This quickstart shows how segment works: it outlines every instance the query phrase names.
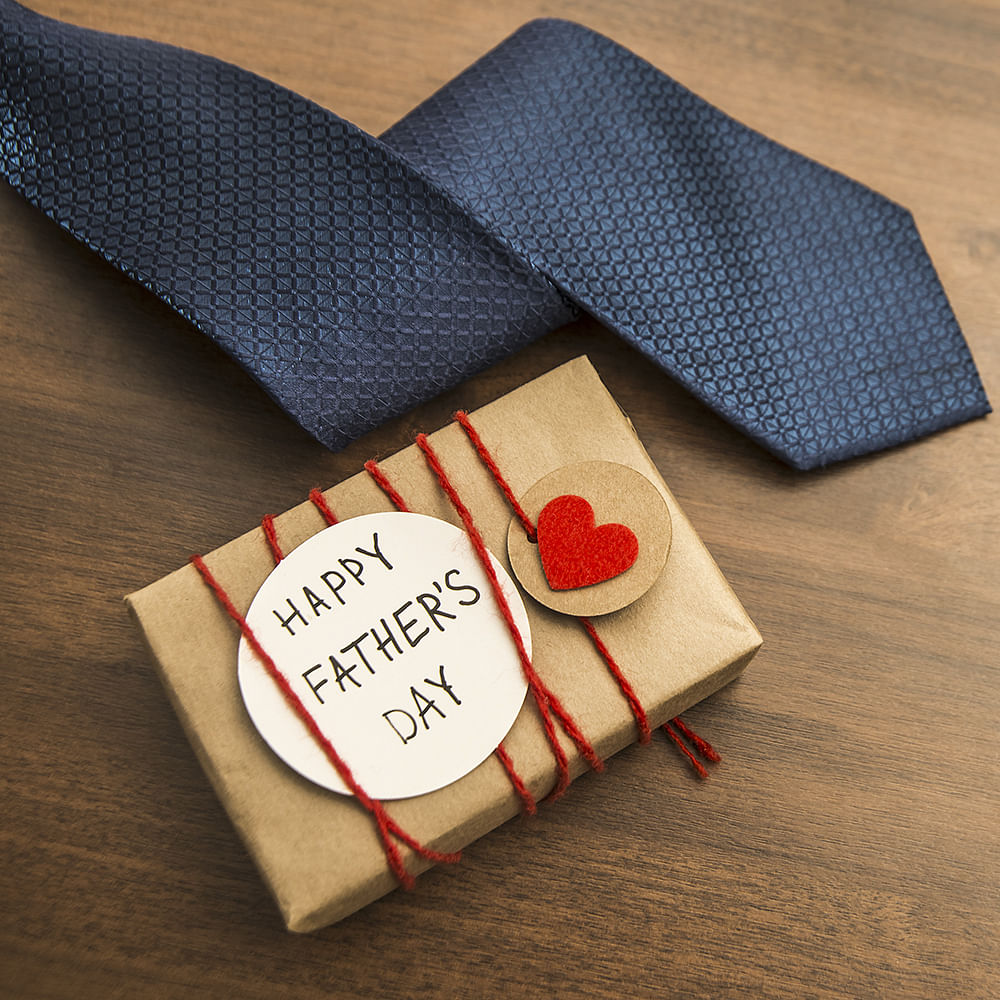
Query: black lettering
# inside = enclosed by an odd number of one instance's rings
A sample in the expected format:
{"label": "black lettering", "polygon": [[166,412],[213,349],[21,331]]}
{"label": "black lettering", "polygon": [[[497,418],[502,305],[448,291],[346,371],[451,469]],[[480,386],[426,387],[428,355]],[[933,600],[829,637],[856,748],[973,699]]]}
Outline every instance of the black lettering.
{"label": "black lettering", "polygon": [[[393,709],[383,713],[385,719],[400,738],[405,745],[418,734],[418,728],[415,719],[406,710]],[[410,730],[409,734],[404,734],[397,726],[390,716],[405,716],[409,722]]]}
{"label": "black lettering", "polygon": [[360,561],[350,558],[342,558],[337,561],[356,581],[359,585],[364,586],[364,582],[362,578],[364,570],[364,566]]}
{"label": "black lettering", "polygon": [[291,610],[291,614],[285,619],[276,608],[273,613],[281,625],[294,637],[295,633],[291,626],[292,621],[297,618],[301,621],[302,625],[307,627],[310,623],[289,598],[287,602]]}
{"label": "black lettering", "polygon": [[445,667],[442,663],[439,668],[440,680],[436,681],[429,678],[424,678],[425,682],[430,685],[438,687],[446,692],[456,705],[461,705],[461,700],[456,696],[452,687],[445,678]]}
{"label": "black lettering", "polygon": [[343,693],[346,690],[344,685],[345,681],[349,681],[357,688],[362,687],[362,683],[353,677],[353,671],[357,668],[358,664],[352,664],[345,668],[332,654],[329,658],[331,665],[334,669],[334,678]]}
{"label": "black lettering", "polygon": [[396,650],[397,654],[401,654],[402,650],[385,619],[382,617],[381,622],[386,634],[384,638],[380,638],[374,626],[370,631],[371,636],[375,639],[378,651],[382,653],[390,663],[393,658],[387,647],[391,645]]}
{"label": "black lettering", "polygon": [[323,678],[314,684],[311,680],[309,675],[313,672],[322,668],[323,664],[317,664],[305,671],[301,675],[316,697],[320,704],[325,704],[323,697],[319,694],[319,690],[323,685],[327,683],[327,678]]}
{"label": "black lettering", "polygon": [[416,688],[411,686],[410,690],[413,701],[420,719],[424,726],[425,730],[429,730],[430,726],[426,719],[426,715],[433,710],[442,718],[446,718],[445,713],[438,708],[434,700],[426,697]]}
{"label": "black lettering", "polygon": [[390,571],[394,568],[382,552],[379,546],[377,531],[373,535],[373,544],[374,552],[370,552],[360,547],[356,547],[356,551],[360,554],[374,558],[378,558],[385,566]]}
{"label": "black lettering", "polygon": [[[339,592],[346,583],[346,578],[340,573],[334,570],[330,570],[321,574],[321,578],[331,591],[334,597],[336,597],[341,605],[347,604]],[[335,585],[331,584],[329,577],[336,577],[339,582]]]}
{"label": "black lettering", "polygon": [[361,647],[361,643],[369,637],[370,632],[364,632],[355,640],[340,650],[341,654],[346,653],[353,649],[360,658],[364,666],[368,669],[369,673],[374,675],[375,671],[370,664]]}
{"label": "black lettering", "polygon": [[315,616],[319,616],[318,608],[323,607],[330,611],[330,605],[324,600],[316,594],[308,587],[303,586],[303,593],[310,605],[310,607]]}
{"label": "black lettering", "polygon": [[460,571],[457,569],[453,569],[446,572],[444,577],[445,585],[448,589],[456,593],[464,591],[470,591],[473,596],[469,599],[461,600],[458,603],[463,606],[470,606],[476,604],[479,600],[481,595],[479,590],[475,587],[469,584],[458,584],[457,586],[453,584],[451,578],[458,575]]}
{"label": "black lettering", "polygon": [[443,632],[446,628],[437,619],[439,618],[456,619],[456,615],[440,610],[441,603],[437,595],[424,593],[416,596],[416,601],[420,603],[437,629]]}
{"label": "black lettering", "polygon": [[392,614],[403,635],[410,647],[415,648],[424,637],[429,634],[430,628],[426,628],[415,637],[411,637],[408,630],[417,624],[418,619],[414,618],[405,622],[401,620],[401,616],[405,610],[413,604],[413,601],[408,601]]}

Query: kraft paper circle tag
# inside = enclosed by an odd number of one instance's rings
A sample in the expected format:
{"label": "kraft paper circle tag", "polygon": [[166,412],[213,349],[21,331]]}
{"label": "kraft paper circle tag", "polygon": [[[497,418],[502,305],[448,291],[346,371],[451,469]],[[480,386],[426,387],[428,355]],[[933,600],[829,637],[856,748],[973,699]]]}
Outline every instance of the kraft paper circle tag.
{"label": "kraft paper circle tag", "polygon": [[[250,627],[367,794],[380,799],[406,798],[432,791],[461,778],[489,756],[511,728],[526,695],[526,685],[517,651],[477,556],[465,533],[447,522],[420,514],[391,512],[359,516],[324,529],[288,554],[265,579],[246,616]],[[342,794],[348,791],[331,763],[245,640],[240,640],[238,681],[249,716],[265,741],[278,756],[307,779]],[[492,562],[530,654],[530,626],[520,594],[500,563]]]}
{"label": "kraft paper circle tag", "polygon": [[651,482],[631,467],[609,462],[589,462],[562,467],[537,482],[520,501],[539,532],[538,544],[529,540],[519,518],[512,518],[508,531],[508,553],[515,576],[529,594],[551,610],[576,616],[594,616],[615,612],[641,598],[662,573],[670,547],[672,532],[670,513],[664,498]]}

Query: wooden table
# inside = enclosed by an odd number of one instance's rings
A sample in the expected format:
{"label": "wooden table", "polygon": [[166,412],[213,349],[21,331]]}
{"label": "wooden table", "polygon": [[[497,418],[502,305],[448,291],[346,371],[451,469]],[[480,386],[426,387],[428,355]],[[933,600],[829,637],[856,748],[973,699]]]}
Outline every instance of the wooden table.
{"label": "wooden table", "polygon": [[[335,455],[308,439],[246,376],[166,307],[81,248],[4,187],[0,191],[0,400],[2,489],[3,845],[0,903],[0,993],[17,997],[988,997],[1000,990],[996,635],[1000,624],[1000,420],[990,417],[896,450],[813,474],[793,473],[725,425],[596,323],[582,320]],[[697,783],[665,742],[627,751],[534,822],[513,822],[468,850],[461,867],[435,871],[333,928],[305,937],[289,935],[195,761],[120,598],[300,498],[313,485],[333,482],[445,421],[454,405],[476,406],[581,352],[589,352],[767,641],[746,677],[687,716],[726,757],[710,782]],[[521,23],[542,12],[569,16],[615,37],[739,119],[887,194],[912,209],[994,400],[1000,399],[1000,7],[975,0],[785,3],[751,0],[534,3],[230,1],[36,0],[37,7],[76,22],[196,47],[269,76],[377,132]]]}

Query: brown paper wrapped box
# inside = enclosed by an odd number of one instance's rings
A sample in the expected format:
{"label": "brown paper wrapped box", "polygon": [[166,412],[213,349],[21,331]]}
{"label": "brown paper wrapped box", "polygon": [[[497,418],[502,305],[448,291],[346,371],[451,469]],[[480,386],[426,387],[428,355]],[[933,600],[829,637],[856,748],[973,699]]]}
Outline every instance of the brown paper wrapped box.
{"label": "brown paper wrapped box", "polygon": [[[237,685],[238,630],[190,564],[126,598],[156,661],[164,684],[204,768],[274,896],[290,930],[308,931],[341,919],[395,887],[371,818],[355,801],[311,784],[278,760],[257,734],[244,708]],[[635,689],[654,727],[673,717],[737,677],[760,646],[760,636],[674,500],[625,417],[586,358],[576,359],[472,413],[474,424],[518,497],[553,470],[573,463],[601,460],[630,466],[653,482],[663,495],[672,515],[673,539],[663,574],[645,595],[624,610],[595,619],[598,631]],[[548,610],[526,595],[536,669],[603,757],[636,740],[636,725],[624,697],[577,620]],[[387,804],[390,814],[419,841],[439,850],[455,851],[518,813],[520,804],[500,763],[492,756],[468,775],[436,792]],[[430,436],[431,443],[471,511],[488,547],[508,567],[506,538],[512,511],[460,427],[452,424]],[[274,562],[261,530],[256,528],[206,556],[207,564],[243,614]],[[542,798],[555,781],[554,762],[530,696],[504,744],[535,797]],[[461,524],[415,445],[380,463],[412,510]],[[324,494],[338,519],[394,508],[363,471]],[[307,501],[275,519],[285,552],[326,526],[315,506]],[[588,767],[568,740],[564,741],[575,777]],[[428,866],[404,848],[404,856],[411,872]]]}

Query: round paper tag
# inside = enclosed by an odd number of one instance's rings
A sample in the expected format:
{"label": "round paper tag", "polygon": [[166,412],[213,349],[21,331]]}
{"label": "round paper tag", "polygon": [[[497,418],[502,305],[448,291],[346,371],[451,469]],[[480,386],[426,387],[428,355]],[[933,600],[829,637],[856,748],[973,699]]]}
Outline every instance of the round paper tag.
{"label": "round paper tag", "polygon": [[561,467],[534,484],[520,502],[537,529],[538,542],[530,542],[518,518],[511,519],[508,534],[508,553],[515,576],[530,595],[550,609],[575,616],[595,616],[618,611],[637,600],[650,589],[662,573],[671,544],[672,526],[667,502],[650,480],[628,466],[597,460]]}
{"label": "round paper tag", "polygon": [[[484,572],[466,534],[447,522],[416,513],[374,513],[343,521],[316,534],[286,556],[264,581],[245,617],[262,644],[367,793],[381,799],[405,798],[432,791],[459,779],[487,758],[509,731],[525,698],[526,686],[518,655]],[[240,641],[238,669],[239,683],[246,708],[259,733],[278,756],[307,779],[338,792],[348,792],[331,763],[245,640]],[[522,599],[501,564],[492,561],[529,653],[529,626]]]}

